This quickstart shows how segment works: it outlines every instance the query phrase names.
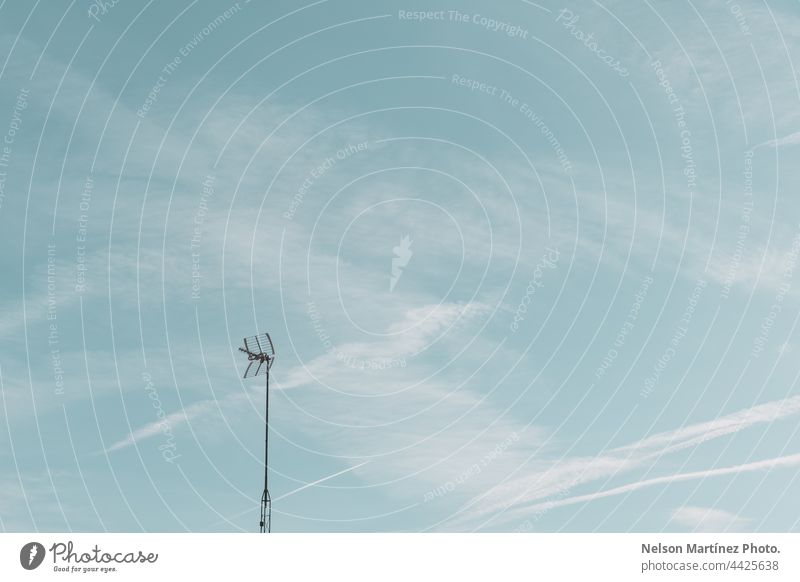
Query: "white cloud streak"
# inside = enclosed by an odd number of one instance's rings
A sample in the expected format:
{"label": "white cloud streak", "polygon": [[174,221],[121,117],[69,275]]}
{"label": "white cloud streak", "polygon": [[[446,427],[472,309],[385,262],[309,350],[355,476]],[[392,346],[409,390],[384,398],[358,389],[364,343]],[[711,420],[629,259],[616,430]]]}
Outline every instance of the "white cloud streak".
{"label": "white cloud streak", "polygon": [[[605,497],[606,492],[564,499],[563,497],[576,487],[595,480],[612,477],[631,470],[663,455],[677,452],[761,424],[765,424],[800,413],[800,397],[792,397],[759,405],[712,420],[657,434],[628,445],[610,450],[598,456],[556,460],[540,462],[533,473],[506,483],[474,499],[460,511],[461,516],[455,519],[454,523],[484,519],[489,519],[492,514],[505,511],[502,521],[523,517],[532,511]],[[641,482],[644,487],[668,482],[672,479],[682,480],[681,476],[669,476]],[[638,482],[612,491],[616,494],[639,488]],[[531,502],[557,496],[558,500],[530,506]],[[712,470],[708,475],[725,474],[727,470]],[[692,477],[697,478],[703,474],[699,472]]]}
{"label": "white cloud streak", "polygon": [[[445,304],[425,306],[408,310],[404,318],[391,326],[389,331],[397,334],[381,342],[364,343],[356,342],[344,344],[338,348],[344,353],[362,359],[400,358],[407,357],[424,348],[427,343],[454,325],[466,324],[487,313],[488,309],[486,305],[474,302],[461,304]],[[359,385],[374,386],[374,384],[354,379],[358,371],[344,365],[334,354],[326,353],[288,371],[283,378],[275,373],[276,380],[271,383],[271,389],[283,390],[303,387],[314,384],[343,383],[353,385],[357,391]],[[173,431],[202,416],[230,408],[242,396],[235,393],[217,401],[209,400],[200,401],[138,428],[126,437],[115,442],[107,448],[107,452],[117,451],[162,433],[166,430]],[[453,396],[451,402],[457,401],[457,396]]]}
{"label": "white cloud streak", "polygon": [[693,480],[751,472],[763,471],[775,468],[783,468],[800,466],[800,454],[794,454],[765,460],[722,468],[676,474],[635,482],[622,486],[590,494],[575,496],[529,506],[526,510],[535,512],[568,505],[587,502],[635,491],[651,486],[669,484]]}
{"label": "white cloud streak", "polygon": [[800,132],[796,132],[783,137],[767,141],[755,146],[754,149],[760,147],[768,147],[779,148],[777,147],[796,145],[800,144]]}
{"label": "white cloud streak", "polygon": [[683,506],[673,511],[671,518],[671,523],[695,532],[706,532],[711,533],[737,531],[742,531],[750,520],[720,509],[692,506]]}

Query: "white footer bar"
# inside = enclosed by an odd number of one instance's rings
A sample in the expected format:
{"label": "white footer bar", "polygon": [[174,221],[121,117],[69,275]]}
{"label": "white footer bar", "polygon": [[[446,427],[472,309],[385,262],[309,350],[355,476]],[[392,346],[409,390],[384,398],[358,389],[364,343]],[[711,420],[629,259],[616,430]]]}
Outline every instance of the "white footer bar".
{"label": "white footer bar", "polygon": [[254,575],[266,580],[293,581],[316,580],[358,582],[391,582],[521,580],[698,580],[752,580],[765,581],[800,580],[800,534],[266,534],[90,534],[17,533],[0,535],[0,580],[185,580],[195,578],[205,580],[239,580]]}

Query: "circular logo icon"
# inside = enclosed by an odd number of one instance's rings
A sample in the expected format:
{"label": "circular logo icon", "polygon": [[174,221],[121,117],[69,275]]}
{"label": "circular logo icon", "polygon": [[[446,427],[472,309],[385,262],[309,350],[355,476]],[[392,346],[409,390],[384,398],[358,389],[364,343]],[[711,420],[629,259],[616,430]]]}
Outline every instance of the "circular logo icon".
{"label": "circular logo icon", "polygon": [[45,549],[43,545],[37,542],[29,542],[23,546],[20,552],[20,562],[23,568],[27,570],[33,570],[40,566],[45,557]]}

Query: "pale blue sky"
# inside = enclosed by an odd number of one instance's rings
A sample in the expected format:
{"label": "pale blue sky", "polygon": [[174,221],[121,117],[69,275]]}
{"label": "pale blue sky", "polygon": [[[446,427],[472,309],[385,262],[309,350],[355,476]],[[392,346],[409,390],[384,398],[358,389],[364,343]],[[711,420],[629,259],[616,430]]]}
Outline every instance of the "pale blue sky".
{"label": "pale blue sky", "polygon": [[800,13],[796,2],[460,2],[453,6],[397,2],[189,2],[45,3],[8,0],[0,3],[0,267],[0,376],[3,426],[0,432],[0,525],[4,530],[251,531],[257,528],[263,448],[263,385],[240,377],[246,363],[236,350],[243,336],[270,331],[278,352],[271,385],[271,485],[274,531],[794,531],[800,460],[796,265],[800,251],[799,175],[792,160],[800,150],[799,84],[795,74]]}

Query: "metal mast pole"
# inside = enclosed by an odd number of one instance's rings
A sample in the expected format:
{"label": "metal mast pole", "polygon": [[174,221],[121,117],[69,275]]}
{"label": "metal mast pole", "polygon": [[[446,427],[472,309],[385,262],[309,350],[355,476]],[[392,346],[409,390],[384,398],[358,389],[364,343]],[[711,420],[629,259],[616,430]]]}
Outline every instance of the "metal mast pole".
{"label": "metal mast pole", "polygon": [[268,439],[269,429],[268,425],[269,413],[269,367],[266,373],[265,410],[265,452],[264,475],[264,490],[262,495],[261,506],[260,533],[271,532],[271,500],[268,488]]}
{"label": "metal mast pole", "polygon": [[243,345],[239,350],[248,356],[248,364],[243,377],[248,378],[265,375],[265,442],[264,465],[264,487],[262,495],[260,511],[260,533],[267,533],[271,531],[271,499],[268,487],[268,465],[269,409],[269,372],[274,361],[275,353],[274,346],[268,332],[244,338]]}

